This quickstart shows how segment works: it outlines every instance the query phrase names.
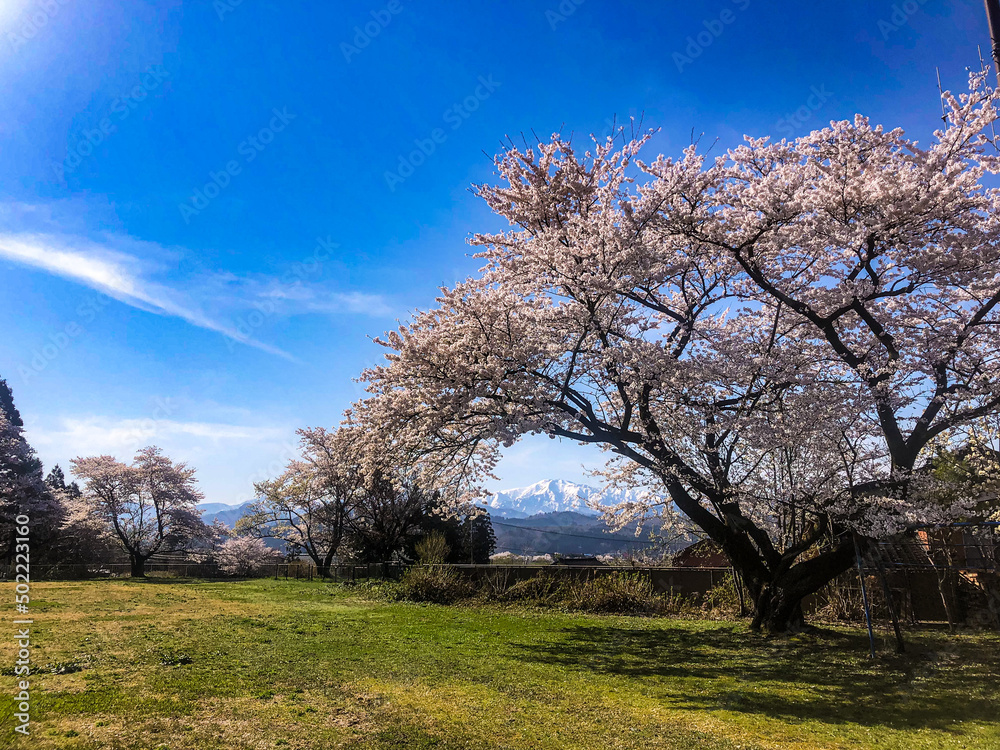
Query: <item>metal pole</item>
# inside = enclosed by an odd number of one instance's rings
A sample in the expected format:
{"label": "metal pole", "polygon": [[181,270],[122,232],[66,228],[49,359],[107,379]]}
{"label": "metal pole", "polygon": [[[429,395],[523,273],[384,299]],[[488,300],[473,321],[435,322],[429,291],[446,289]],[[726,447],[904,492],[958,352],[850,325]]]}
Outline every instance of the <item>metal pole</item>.
{"label": "metal pole", "polygon": [[866,620],[870,643],[870,657],[874,660],[876,655],[874,634],[872,624],[869,602],[864,576],[862,558],[857,542],[857,535],[852,533],[852,538],[856,554],[856,561],[863,599]]}
{"label": "metal pole", "polygon": [[990,29],[992,58],[994,62],[995,71],[1000,81],[1000,0],[984,0],[988,22]]}
{"label": "metal pole", "polygon": [[896,640],[896,653],[901,654],[905,652],[905,647],[900,627],[898,614],[888,581],[886,571],[881,557],[881,553],[876,545],[874,558],[887,602]]}

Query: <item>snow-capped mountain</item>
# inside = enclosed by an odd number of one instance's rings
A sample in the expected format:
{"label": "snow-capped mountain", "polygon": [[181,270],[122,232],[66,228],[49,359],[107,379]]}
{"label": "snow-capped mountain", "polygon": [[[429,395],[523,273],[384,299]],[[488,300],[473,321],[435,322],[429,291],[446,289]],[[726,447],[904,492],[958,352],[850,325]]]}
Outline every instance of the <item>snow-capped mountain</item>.
{"label": "snow-capped mountain", "polygon": [[600,513],[588,506],[587,501],[601,496],[602,502],[619,502],[631,494],[629,491],[613,490],[602,493],[601,489],[562,480],[544,480],[525,487],[498,491],[487,499],[487,507],[493,515],[511,518],[524,518],[542,513],[570,511],[590,516],[596,516]]}
{"label": "snow-capped mountain", "polygon": [[[636,494],[631,490],[609,490],[603,492],[597,488],[562,480],[544,480],[525,487],[497,491],[487,499],[487,507],[491,514],[497,517],[520,519],[540,514],[572,512],[595,518],[601,514],[587,505],[588,500],[599,498],[607,504],[634,498]],[[203,503],[196,507],[203,511],[203,520],[210,525],[216,518],[232,528],[238,519],[246,513],[249,502],[238,505],[227,505],[219,503]]]}

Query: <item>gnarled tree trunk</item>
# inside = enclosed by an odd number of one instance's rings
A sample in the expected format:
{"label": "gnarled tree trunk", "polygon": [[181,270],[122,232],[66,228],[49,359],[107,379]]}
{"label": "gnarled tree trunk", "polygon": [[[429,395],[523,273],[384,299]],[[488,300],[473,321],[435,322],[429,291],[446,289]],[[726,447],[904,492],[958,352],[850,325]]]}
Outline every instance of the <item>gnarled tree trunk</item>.
{"label": "gnarled tree trunk", "polygon": [[770,633],[799,632],[805,627],[803,600],[855,565],[854,539],[846,529],[834,529],[832,541],[821,541],[822,533],[826,527],[818,525],[796,545],[780,554],[772,547],[762,531],[743,517],[736,523],[710,526],[710,536],[717,541],[742,579],[753,605],[752,628]]}
{"label": "gnarled tree trunk", "polygon": [[146,578],[145,567],[148,558],[134,553],[130,553],[131,577],[134,578]]}
{"label": "gnarled tree trunk", "polygon": [[843,538],[833,546],[822,550],[816,555],[793,565],[785,556],[779,565],[754,578],[749,572],[743,574],[753,595],[754,607],[752,621],[752,628],[770,633],[799,632],[805,627],[803,600],[852,567],[855,562],[853,541],[849,537]]}

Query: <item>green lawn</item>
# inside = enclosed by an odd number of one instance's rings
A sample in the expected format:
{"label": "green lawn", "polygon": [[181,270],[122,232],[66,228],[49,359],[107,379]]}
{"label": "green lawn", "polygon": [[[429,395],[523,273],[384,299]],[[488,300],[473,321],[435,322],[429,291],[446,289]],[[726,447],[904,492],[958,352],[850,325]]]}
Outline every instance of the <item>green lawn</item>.
{"label": "green lawn", "polygon": [[[237,583],[108,581],[32,584],[36,664],[69,665],[70,673],[35,675],[33,736],[21,746],[35,748],[334,748],[706,748],[1000,748],[1000,637],[984,635],[909,634],[909,655],[867,660],[867,637],[862,630],[840,630],[791,639],[765,639],[734,623],[597,616],[491,608],[426,606],[368,601],[324,583],[262,581]],[[1,715],[11,707],[14,643],[4,636]],[[12,736],[7,717],[0,749]]]}

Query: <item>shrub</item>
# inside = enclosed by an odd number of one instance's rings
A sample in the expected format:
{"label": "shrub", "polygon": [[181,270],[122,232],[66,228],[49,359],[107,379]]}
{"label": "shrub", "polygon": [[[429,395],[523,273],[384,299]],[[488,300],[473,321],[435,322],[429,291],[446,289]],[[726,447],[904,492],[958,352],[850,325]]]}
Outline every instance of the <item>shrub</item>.
{"label": "shrub", "polygon": [[739,599],[732,574],[726,574],[723,579],[703,595],[701,602],[701,613],[705,615],[729,619],[738,615],[740,610]]}
{"label": "shrub", "polygon": [[[819,621],[827,621],[861,623],[865,622],[864,602],[859,580],[856,573],[852,571],[837,578],[826,585],[817,595],[817,606],[811,617]],[[871,615],[874,620],[889,620],[889,611],[879,577],[867,574],[865,579]]]}
{"label": "shrub", "polygon": [[482,594],[487,600],[502,600],[511,586],[511,569],[506,566],[497,566],[496,568],[488,571],[476,582]]}
{"label": "shrub", "polygon": [[602,613],[633,614],[658,612],[663,609],[663,598],[656,593],[648,576],[632,573],[617,572],[609,574],[598,575],[586,580],[572,582],[565,590],[565,603],[571,608],[589,612]]}
{"label": "shrub", "polygon": [[519,581],[504,591],[499,597],[500,601],[519,602],[528,602],[540,604],[546,604],[561,603],[564,593],[565,581],[547,572],[542,572],[525,580]]}
{"label": "shrub", "polygon": [[450,552],[450,548],[443,533],[439,531],[433,531],[418,542],[415,546],[415,552],[419,561],[423,564],[440,564],[445,562]]}
{"label": "shrub", "polygon": [[402,599],[418,602],[428,602],[442,604],[450,604],[462,599],[471,597],[474,593],[474,586],[468,579],[460,574],[440,566],[413,566],[404,572],[396,589],[397,596]]}

